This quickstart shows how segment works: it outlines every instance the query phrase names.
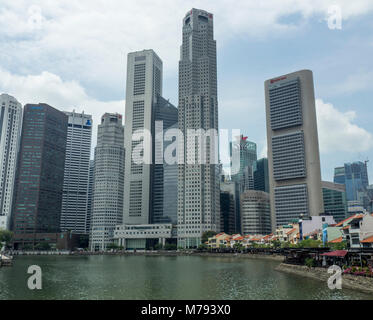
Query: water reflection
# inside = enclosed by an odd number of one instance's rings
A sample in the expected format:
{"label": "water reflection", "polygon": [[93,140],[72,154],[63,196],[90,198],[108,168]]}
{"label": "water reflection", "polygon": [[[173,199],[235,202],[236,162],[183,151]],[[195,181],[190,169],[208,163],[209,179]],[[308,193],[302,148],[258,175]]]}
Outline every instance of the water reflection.
{"label": "water reflection", "polygon": [[[40,256],[17,257],[13,267],[0,269],[0,299],[233,299],[237,300],[252,299],[373,299],[373,296],[349,290],[329,290],[326,283],[314,280],[275,271],[274,269],[278,262],[254,259],[186,256],[175,257],[133,256],[86,256],[82,257]],[[33,264],[39,265],[43,272],[43,290],[28,290],[27,285],[27,267]]]}

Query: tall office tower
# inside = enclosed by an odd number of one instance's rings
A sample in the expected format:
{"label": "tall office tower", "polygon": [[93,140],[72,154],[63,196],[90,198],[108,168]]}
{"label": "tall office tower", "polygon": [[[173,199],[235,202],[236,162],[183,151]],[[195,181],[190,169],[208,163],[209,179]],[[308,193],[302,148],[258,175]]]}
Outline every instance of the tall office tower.
{"label": "tall office tower", "polygon": [[52,233],[60,231],[60,222],[66,150],[68,116],[62,112],[46,104],[41,103],[39,104],[27,104],[24,108],[22,131],[20,150],[16,180],[16,195],[14,205],[14,211],[13,228],[15,235],[15,243],[22,238],[22,234]]}
{"label": "tall office tower", "polygon": [[240,232],[236,227],[237,223],[236,221],[237,215],[237,206],[239,206],[239,201],[237,204],[237,194],[238,192],[236,183],[232,181],[220,182],[220,231],[229,234],[234,234]]}
{"label": "tall office tower", "polygon": [[343,184],[345,184],[345,168],[344,166],[342,167],[338,167],[334,169],[334,183]]}
{"label": "tall office tower", "polygon": [[346,190],[344,184],[340,184],[324,181],[322,181],[322,187],[324,207],[325,214],[333,216],[336,222],[339,222],[347,218],[347,211]]}
{"label": "tall office tower", "polygon": [[345,182],[347,198],[347,201],[356,201],[361,200],[358,193],[365,193],[368,186],[369,185],[367,169],[367,163],[365,162],[358,161],[351,163],[344,163],[345,175]]}
{"label": "tall office tower", "polygon": [[[218,154],[218,139],[212,135],[206,138],[206,143],[197,142],[189,136],[192,130],[204,130],[210,133],[215,130],[217,136],[218,123],[217,78],[216,55],[216,42],[213,37],[213,15],[203,10],[193,9],[186,14],[183,21],[181,55],[179,66],[179,128],[185,138],[179,145],[179,150],[184,158],[184,164],[179,164],[178,189],[178,244],[183,247],[197,247],[201,242],[202,233],[209,230],[219,231],[220,219],[220,198]],[[191,140],[195,143],[193,147]]]}
{"label": "tall office tower", "polygon": [[[163,163],[157,163],[156,158],[155,124],[164,131],[163,134],[168,130],[178,130],[178,109],[160,96],[157,96],[157,100],[154,106],[154,122],[152,132],[153,139],[152,148],[154,151],[152,154],[151,177],[151,183],[150,188],[151,192],[150,223],[168,223],[177,224],[177,168],[177,163],[173,164],[168,164],[163,159]],[[163,142],[163,149],[157,140],[157,155],[165,154],[165,149],[173,142],[167,141]],[[163,141],[163,135],[160,137]]]}
{"label": "tall office tower", "polygon": [[272,224],[272,228],[286,224],[293,219],[299,219],[301,213],[306,217],[319,215],[324,212],[323,207],[317,125],[312,71],[303,70],[265,81],[266,118],[267,126],[268,159],[269,169]]}
{"label": "tall office tower", "polygon": [[97,251],[106,250],[108,244],[113,242],[114,230],[116,225],[121,224],[123,219],[124,170],[125,161],[124,138],[124,127],[122,124],[122,116],[118,114],[105,113],[101,119],[101,123],[98,127],[97,145],[95,151],[93,198],[93,212],[91,222],[90,247],[92,251]]}
{"label": "tall office tower", "polygon": [[[242,136],[236,137],[236,140],[230,143],[230,149],[231,157],[234,157],[234,155],[239,153],[240,157],[240,166],[239,170],[236,174],[232,174],[232,180],[238,182],[241,187],[240,192],[243,192],[245,190],[250,190],[254,189],[253,165],[257,159],[257,147],[255,143],[247,140],[247,137]],[[232,160],[232,165],[234,165],[234,160]]]}
{"label": "tall office tower", "polygon": [[90,160],[89,165],[88,187],[87,202],[86,227],[86,234],[90,234],[91,228],[91,224],[93,208],[93,197],[94,177],[94,160]]}
{"label": "tall office tower", "polygon": [[269,187],[269,183],[268,164],[268,160],[267,158],[263,158],[259,160],[257,160],[254,164],[253,168],[254,174],[254,190],[263,191],[269,193],[270,188]]}
{"label": "tall office tower", "polygon": [[[153,132],[154,120],[154,106],[157,102],[157,98],[162,94],[162,61],[153,50],[144,50],[128,54],[127,65],[126,104],[125,117],[126,121],[125,132],[125,148],[127,156],[125,168],[124,221],[125,224],[146,224],[150,223],[151,217],[151,202],[152,168],[149,163],[153,156],[152,142],[144,138],[140,141],[133,141],[133,133],[142,131]],[[132,150],[141,148],[143,146],[144,159],[148,153],[148,163],[141,163],[141,156]],[[153,135],[152,140],[156,139]]]}
{"label": "tall office tower", "polygon": [[64,112],[68,117],[68,122],[64,180],[62,199],[62,208],[60,225],[61,231],[71,231],[78,234],[85,234],[87,227],[87,202],[88,192],[89,170],[89,165],[91,149],[92,125],[92,116],[81,113],[77,113],[73,112]]}
{"label": "tall office tower", "polygon": [[10,229],[13,197],[18,154],[21,134],[22,116],[22,105],[13,97],[6,94],[1,94],[0,99],[0,175],[0,229]]}
{"label": "tall office tower", "polygon": [[266,235],[271,233],[271,220],[270,199],[269,194],[265,192],[261,191],[252,190],[248,190],[241,194],[240,198],[241,214],[241,234],[245,235],[250,234]]}

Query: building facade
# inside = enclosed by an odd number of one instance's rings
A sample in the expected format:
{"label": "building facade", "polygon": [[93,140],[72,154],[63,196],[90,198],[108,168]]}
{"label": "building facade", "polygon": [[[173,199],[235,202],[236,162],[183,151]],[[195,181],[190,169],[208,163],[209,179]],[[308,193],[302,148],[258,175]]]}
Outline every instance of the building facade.
{"label": "building facade", "polygon": [[[163,141],[162,145],[160,144],[158,139],[153,139],[153,148],[151,170],[152,182],[150,186],[151,192],[151,204],[150,223],[170,223],[176,225],[177,223],[177,176],[178,171],[177,163],[171,164],[166,162],[162,155],[165,154],[167,148],[171,145],[172,141]],[[178,130],[178,111],[176,107],[160,96],[157,96],[157,100],[154,106],[154,117],[152,133],[153,138],[157,135],[163,140],[165,132]],[[158,133],[159,129],[163,129],[163,133]],[[160,156],[160,159],[156,159],[156,156]],[[156,131],[155,126],[157,126],[157,134]],[[155,151],[157,147],[158,152]]]}
{"label": "building facade", "polygon": [[347,218],[347,204],[345,186],[344,184],[340,184],[323,181],[322,182],[323,199],[324,205],[324,210],[325,214],[333,216],[336,222],[339,222]]}
{"label": "building facade", "polygon": [[237,184],[233,181],[220,182],[220,231],[229,234],[234,234],[239,232],[239,229],[237,229],[237,206],[239,206],[239,203],[237,203],[237,195],[238,191]]}
{"label": "building facade", "polygon": [[22,234],[53,233],[60,231],[60,220],[62,204],[62,196],[66,150],[68,116],[62,112],[46,104],[41,103],[39,104],[26,104],[24,108],[22,131],[18,168],[16,178],[16,195],[14,205],[14,211],[13,228],[15,235],[15,242],[22,239]]}
{"label": "building facade", "polygon": [[263,158],[256,161],[255,162],[253,167],[254,185],[254,190],[263,191],[268,193],[270,192],[269,183],[268,163],[268,159],[267,158]]}
{"label": "building facade", "polygon": [[20,143],[22,123],[22,105],[12,96],[5,94],[1,94],[0,97],[0,229],[10,229],[11,224],[12,208],[15,184],[15,180],[18,155]]}
{"label": "building facade", "polygon": [[248,235],[250,234],[255,235],[266,235],[271,233],[271,222],[270,199],[269,194],[262,191],[251,190],[247,190],[240,195],[241,219],[241,235]]}
{"label": "building facade", "polygon": [[239,169],[237,173],[232,173],[232,180],[240,184],[240,192],[243,192],[245,190],[254,190],[254,182],[253,167],[257,159],[257,147],[256,143],[250,141],[242,135],[238,137],[237,136],[236,140],[230,143],[230,151],[232,159],[232,165],[234,165],[234,156],[239,154]]}
{"label": "building facade", "polygon": [[98,127],[97,145],[95,149],[95,156],[93,196],[93,209],[91,223],[90,245],[91,251],[101,251],[106,250],[108,244],[113,243],[115,226],[122,223],[123,219],[124,170],[125,161],[124,138],[124,127],[122,124],[122,115],[106,113],[101,117],[101,123]]}
{"label": "building facade", "polygon": [[301,214],[306,217],[319,215],[324,212],[322,195],[320,163],[313,78],[312,72],[308,70],[302,70],[265,81],[266,118],[267,128],[268,159],[271,203],[272,227],[286,224],[293,219],[299,218]]}
{"label": "building facade", "polygon": [[86,234],[90,234],[91,228],[91,224],[93,209],[93,198],[94,178],[94,160],[90,160],[89,165],[88,189],[87,199],[87,203],[86,226]]}
{"label": "building facade", "polygon": [[[179,165],[178,182],[178,245],[182,247],[196,247],[200,244],[203,232],[210,230],[219,231],[220,225],[220,199],[218,153],[218,116],[216,44],[213,33],[213,15],[203,10],[193,9],[186,14],[183,20],[181,53],[179,64],[179,93],[178,120],[179,128],[183,135],[183,139],[179,139],[179,150],[184,163]],[[193,137],[190,133],[199,131],[210,132],[204,143],[200,140]]]}
{"label": "building facade", "polygon": [[67,231],[71,231],[78,234],[85,234],[87,230],[87,200],[88,194],[89,172],[92,131],[92,116],[81,113],[74,112],[64,112],[68,117],[68,122],[64,180],[62,199],[62,208],[60,226],[62,232]]}
{"label": "building facade", "polygon": [[[162,95],[162,81],[163,63],[153,50],[144,50],[128,54],[127,65],[126,100],[125,121],[126,121],[125,132],[125,148],[127,156],[126,159],[124,206],[124,224],[146,224],[150,223],[151,215],[151,210],[152,156],[153,138],[147,134],[151,133],[154,125],[154,106],[157,100],[157,96]],[[134,151],[143,148],[143,157]],[[135,132],[139,133],[138,140],[134,135]],[[139,137],[144,133],[146,136]]]}

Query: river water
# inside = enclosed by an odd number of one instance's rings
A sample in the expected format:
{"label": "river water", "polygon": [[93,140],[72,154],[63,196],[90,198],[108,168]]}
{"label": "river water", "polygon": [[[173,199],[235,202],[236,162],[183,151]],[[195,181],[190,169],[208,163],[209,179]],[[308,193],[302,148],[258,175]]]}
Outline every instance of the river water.
{"label": "river water", "polygon": [[[280,272],[274,270],[279,262],[257,259],[217,257],[183,256],[107,256],[15,256],[14,266],[0,268],[0,300],[9,299],[215,299],[319,299],[373,299],[373,295],[364,294],[359,292],[344,289],[340,290],[330,290],[326,283]],[[26,271],[30,265],[37,265],[41,267],[42,273],[42,290],[29,290],[27,284],[27,280],[30,275]]]}

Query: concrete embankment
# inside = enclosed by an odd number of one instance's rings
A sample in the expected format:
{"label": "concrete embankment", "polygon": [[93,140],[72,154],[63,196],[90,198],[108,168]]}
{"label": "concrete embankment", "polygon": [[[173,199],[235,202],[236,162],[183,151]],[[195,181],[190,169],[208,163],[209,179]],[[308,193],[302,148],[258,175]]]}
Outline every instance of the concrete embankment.
{"label": "concrete embankment", "polygon": [[[289,264],[281,263],[275,269],[275,270],[288,273],[310,278],[324,282],[327,287],[327,280],[333,275],[329,273],[327,268],[310,268],[306,266],[293,265]],[[366,277],[347,274],[342,274],[342,289],[348,289],[357,290],[366,293],[373,294],[373,278]]]}
{"label": "concrete embankment", "polygon": [[115,252],[73,252],[65,251],[61,252],[53,251],[16,251],[12,254],[16,256],[23,255],[68,255],[77,256],[100,255],[117,255],[132,256],[136,255],[155,256],[193,256],[216,257],[238,258],[259,259],[263,259],[281,262],[285,261],[284,260],[284,256],[280,255],[255,253],[256,254],[246,253],[233,253],[205,252],[183,251],[143,251],[131,252],[127,251]]}

